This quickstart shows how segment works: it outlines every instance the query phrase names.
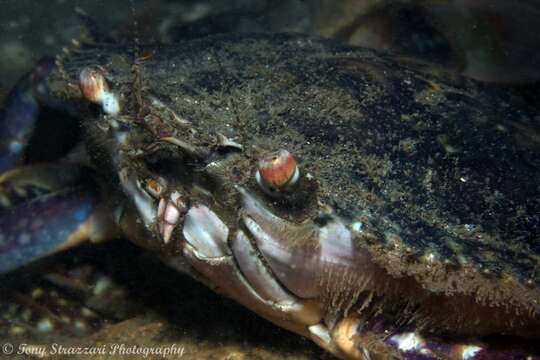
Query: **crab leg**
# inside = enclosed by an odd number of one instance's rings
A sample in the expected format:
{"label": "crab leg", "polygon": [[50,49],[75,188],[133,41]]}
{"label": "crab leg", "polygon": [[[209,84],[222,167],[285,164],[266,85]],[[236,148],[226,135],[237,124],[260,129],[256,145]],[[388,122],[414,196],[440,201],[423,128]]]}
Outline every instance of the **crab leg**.
{"label": "crab leg", "polygon": [[0,273],[8,272],[37,259],[76,245],[87,240],[98,241],[115,235],[116,227],[105,204],[100,200],[95,192],[95,184],[87,182],[91,170],[80,165],[55,163],[34,165],[16,168],[3,174],[0,179]]}
{"label": "crab leg", "polygon": [[82,184],[85,179],[91,177],[91,169],[80,165],[67,163],[45,163],[18,167],[0,175],[0,209],[5,208],[10,208],[24,202],[28,201],[35,197],[73,187]]}
{"label": "crab leg", "polygon": [[53,58],[43,58],[34,70],[22,78],[6,98],[0,117],[0,196],[0,273],[8,272],[37,259],[78,244],[88,239],[95,241],[111,236],[115,233],[115,224],[105,215],[107,211],[94,192],[95,184],[82,184],[89,176],[89,169],[73,164],[44,164],[15,167],[20,161],[36,124],[41,106],[46,105],[56,109],[69,110],[60,101],[51,97],[45,80],[55,66]]}
{"label": "crab leg", "polygon": [[15,166],[22,156],[25,147],[32,132],[39,113],[40,104],[37,98],[45,97],[47,91],[44,82],[46,76],[50,73],[54,66],[54,60],[47,58],[42,60],[32,72],[26,76],[22,78],[12,91],[7,96],[4,106],[0,115],[0,173]]}
{"label": "crab leg", "polygon": [[84,188],[77,188],[41,196],[27,203],[21,204],[9,210],[0,217],[0,273],[8,272],[37,259],[77,245],[86,240],[97,241],[109,236],[111,232],[111,226],[103,215],[95,194]]}

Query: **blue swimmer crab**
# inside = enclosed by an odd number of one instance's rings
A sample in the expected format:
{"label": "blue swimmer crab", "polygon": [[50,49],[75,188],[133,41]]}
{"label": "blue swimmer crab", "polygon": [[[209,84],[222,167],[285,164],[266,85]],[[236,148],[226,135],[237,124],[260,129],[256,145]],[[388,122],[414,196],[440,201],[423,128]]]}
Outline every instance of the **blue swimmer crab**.
{"label": "blue swimmer crab", "polygon": [[[95,241],[123,234],[137,244],[154,252],[173,268],[189,274],[279,326],[309,338],[338,357],[352,359],[439,359],[524,358],[538,354],[534,344],[540,336],[539,246],[540,218],[537,118],[515,97],[411,60],[313,37],[287,34],[221,35],[169,45],[144,45],[144,57],[136,49],[117,45],[81,45],[53,61],[44,61],[14,89],[7,99],[1,123],[2,202],[0,272],[8,272],[40,257],[89,239]],[[20,166],[20,160],[42,106],[54,107],[79,119],[89,161]]]}

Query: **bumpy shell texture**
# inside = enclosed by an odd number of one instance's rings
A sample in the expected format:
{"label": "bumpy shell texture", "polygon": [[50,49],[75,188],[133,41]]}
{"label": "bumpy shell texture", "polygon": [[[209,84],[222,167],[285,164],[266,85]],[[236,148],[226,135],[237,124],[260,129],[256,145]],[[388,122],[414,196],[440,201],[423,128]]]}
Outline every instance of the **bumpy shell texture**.
{"label": "bumpy shell texture", "polygon": [[[482,298],[496,303],[509,298],[538,313],[540,206],[539,186],[540,172],[538,121],[518,99],[462,78],[453,78],[439,70],[388,54],[337,45],[322,39],[291,35],[226,35],[167,46],[143,46],[143,52],[150,54],[139,68],[144,87],[203,132],[219,132],[240,142],[248,154],[255,148],[267,150],[288,149],[297,159],[303,174],[311,174],[318,181],[317,200],[333,207],[341,217],[357,223],[358,245],[368,247],[376,260],[392,274],[414,276],[430,289],[448,292],[475,292]],[[88,63],[96,63],[108,69],[116,89],[127,93],[133,82],[133,49],[121,47],[83,49],[64,65],[72,78]],[[294,221],[313,211],[314,202],[306,202],[293,213],[278,206],[273,210]],[[238,183],[253,188],[257,185],[246,177],[237,178]]]}

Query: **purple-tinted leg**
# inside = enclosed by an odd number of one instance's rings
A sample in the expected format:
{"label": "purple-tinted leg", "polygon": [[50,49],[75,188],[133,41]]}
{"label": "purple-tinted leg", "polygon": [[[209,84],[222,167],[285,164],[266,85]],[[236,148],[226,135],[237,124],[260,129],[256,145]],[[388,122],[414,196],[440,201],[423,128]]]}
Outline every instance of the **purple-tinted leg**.
{"label": "purple-tinted leg", "polygon": [[9,272],[32,261],[50,254],[76,245],[88,239],[96,240],[107,236],[111,227],[107,216],[103,216],[99,201],[94,193],[88,189],[80,187],[45,195],[10,209],[0,216],[0,273]]}
{"label": "purple-tinted leg", "polygon": [[47,76],[54,67],[54,59],[46,58],[39,62],[36,68],[30,73],[23,77],[7,97],[0,115],[0,173],[15,166],[21,157],[33,129],[39,113],[40,104],[38,100],[41,97],[46,97],[47,89],[44,81]]}

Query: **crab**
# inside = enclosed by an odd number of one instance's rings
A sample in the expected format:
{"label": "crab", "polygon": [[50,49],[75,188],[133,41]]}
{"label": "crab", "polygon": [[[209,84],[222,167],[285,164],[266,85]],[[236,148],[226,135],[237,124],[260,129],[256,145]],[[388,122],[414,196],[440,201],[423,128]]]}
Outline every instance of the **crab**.
{"label": "crab", "polygon": [[[540,226],[539,177],[540,167],[535,119],[519,99],[424,64],[363,48],[350,47],[316,37],[287,34],[232,35],[227,34],[168,45],[144,45],[144,52],[133,46],[80,44],[54,60],[46,59],[9,94],[1,121],[1,202],[5,210],[0,218],[0,272],[8,272],[42,257],[86,241],[96,242],[122,235],[159,256],[169,267],[186,273],[279,326],[306,337],[342,359],[429,359],[526,358],[539,354],[534,345],[540,336],[538,259]],[[63,162],[20,165],[26,146],[36,137],[31,133],[43,105],[79,119],[85,151],[77,146]]]}

